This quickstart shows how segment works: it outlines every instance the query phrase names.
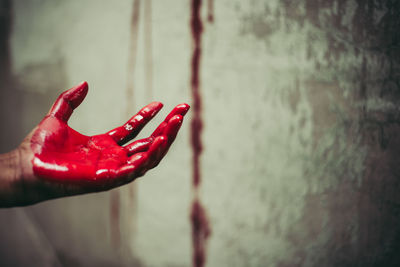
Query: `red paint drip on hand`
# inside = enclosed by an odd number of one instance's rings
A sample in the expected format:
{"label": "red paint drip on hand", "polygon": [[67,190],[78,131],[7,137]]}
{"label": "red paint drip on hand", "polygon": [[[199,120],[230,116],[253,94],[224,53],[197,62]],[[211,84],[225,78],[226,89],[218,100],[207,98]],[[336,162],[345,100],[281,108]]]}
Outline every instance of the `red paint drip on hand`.
{"label": "red paint drip on hand", "polygon": [[182,123],[183,117],[189,109],[189,105],[185,104],[177,105],[165,119],[169,119],[163,122],[151,136],[142,142],[144,144],[137,146],[123,146],[137,135],[142,128],[153,118],[162,107],[162,103],[158,102],[151,103],[144,107],[125,124],[103,134],[88,136],[81,134],[68,126],[68,120],[74,110],[83,100],[87,93],[88,85],[84,82],[60,95],[48,114],[40,123],[29,138],[30,146],[33,156],[31,161],[34,176],[48,180],[49,190],[55,190],[55,197],[101,191],[113,188],[130,182],[134,179],[141,176],[148,170],[156,166],[165,154],[176,137]]}

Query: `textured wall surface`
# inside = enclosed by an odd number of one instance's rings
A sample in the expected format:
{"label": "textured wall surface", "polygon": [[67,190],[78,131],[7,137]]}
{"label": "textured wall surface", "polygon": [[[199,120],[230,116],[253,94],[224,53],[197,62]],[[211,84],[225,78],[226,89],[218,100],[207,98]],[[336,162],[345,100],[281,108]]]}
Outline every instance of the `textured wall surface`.
{"label": "textured wall surface", "polygon": [[[214,23],[207,22],[207,1],[203,1],[202,13],[204,24],[201,82],[204,118],[201,195],[211,223],[212,235],[208,242],[207,266],[400,266],[400,232],[400,2],[393,0],[294,0],[214,0]],[[13,131],[1,133],[1,151],[6,152],[17,146],[22,139],[40,120],[58,94],[82,80],[89,81],[89,95],[70,120],[70,126],[86,134],[103,132],[128,119],[127,111],[136,110],[153,99],[164,102],[165,108],[140,136],[148,134],[174,104],[192,101],[189,86],[192,42],[189,28],[190,1],[151,1],[151,19],[146,23],[146,1],[88,1],[16,0],[10,5],[2,0],[0,57],[1,93],[1,123]],[[49,201],[28,208],[0,209],[0,265],[28,266],[191,266],[191,249],[189,211],[191,198],[191,152],[189,142],[190,113],[176,141],[161,165],[133,184],[120,189],[120,245],[112,243],[109,192]],[[134,73],[130,67],[131,41],[136,38],[137,43]],[[128,99],[126,89],[133,77],[133,99]],[[137,25],[131,26],[132,14],[138,14]],[[151,68],[145,54],[152,52]],[[149,24],[151,28],[151,51],[148,42]],[[138,29],[135,38],[129,37],[134,27]],[[149,68],[152,75],[149,87]]]}

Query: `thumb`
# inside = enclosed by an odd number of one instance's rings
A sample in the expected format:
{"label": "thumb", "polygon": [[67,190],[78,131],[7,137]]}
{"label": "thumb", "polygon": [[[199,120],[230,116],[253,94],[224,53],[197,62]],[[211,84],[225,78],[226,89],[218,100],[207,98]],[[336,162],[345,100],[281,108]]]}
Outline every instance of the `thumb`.
{"label": "thumb", "polygon": [[65,122],[67,122],[71,115],[74,109],[79,106],[84,99],[87,94],[88,90],[88,85],[85,80],[78,85],[62,93],[57,99],[50,110],[49,113],[50,116],[53,116]]}

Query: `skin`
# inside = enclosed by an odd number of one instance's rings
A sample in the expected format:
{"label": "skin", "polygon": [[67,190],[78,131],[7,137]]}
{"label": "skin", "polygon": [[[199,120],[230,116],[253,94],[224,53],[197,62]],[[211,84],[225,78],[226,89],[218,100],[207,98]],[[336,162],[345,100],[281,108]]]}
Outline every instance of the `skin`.
{"label": "skin", "polygon": [[156,167],[164,156],[175,139],[182,123],[184,116],[190,108],[188,104],[177,105],[149,137],[135,141],[127,145],[124,145],[137,136],[140,131],[159,111],[163,105],[159,102],[153,102],[144,107],[125,124],[103,134],[88,136],[81,134],[68,126],[68,119],[83,100],[88,92],[88,86],[87,82],[82,83],[62,93],[55,102],[49,112],[24,140],[18,148],[6,154],[0,155],[0,168],[2,172],[0,176],[0,207],[7,207],[28,205],[50,199],[94,192],[105,191],[128,183],[143,175],[150,169]]}

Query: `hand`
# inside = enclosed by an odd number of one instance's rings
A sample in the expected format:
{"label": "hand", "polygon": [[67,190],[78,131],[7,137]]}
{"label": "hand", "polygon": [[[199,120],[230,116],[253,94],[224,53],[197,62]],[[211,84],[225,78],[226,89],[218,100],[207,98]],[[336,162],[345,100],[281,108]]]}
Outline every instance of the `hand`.
{"label": "hand", "polygon": [[70,89],[61,94],[53,105],[49,112],[35,129],[28,136],[18,148],[21,168],[21,181],[24,197],[23,204],[29,204],[52,198],[107,190],[130,182],[143,175],[150,169],[157,166],[168,150],[175,138],[183,121],[183,117],[189,109],[189,105],[181,104],[175,107],[153,133],[148,137],[123,146],[137,135],[144,126],[156,115],[163,105],[159,102],[153,102],[143,108],[125,124],[106,133],[92,136],[86,136],[70,128],[67,123],[73,111],[84,99],[88,90],[88,83],[84,82]]}

